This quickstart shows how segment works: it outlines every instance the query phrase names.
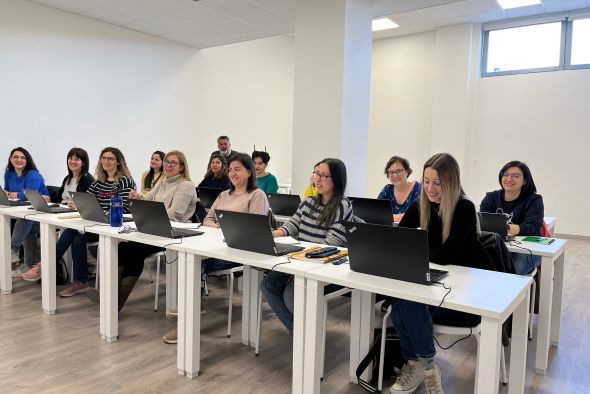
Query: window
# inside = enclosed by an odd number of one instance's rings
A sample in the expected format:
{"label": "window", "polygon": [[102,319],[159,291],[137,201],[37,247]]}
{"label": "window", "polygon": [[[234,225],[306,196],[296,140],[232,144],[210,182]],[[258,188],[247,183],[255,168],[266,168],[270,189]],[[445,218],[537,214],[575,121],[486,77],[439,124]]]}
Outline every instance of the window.
{"label": "window", "polygon": [[566,17],[553,16],[551,20],[533,24],[529,23],[511,26],[505,22],[500,23],[498,28],[484,26],[482,68],[482,76],[491,76],[581,68],[590,68],[590,18],[578,19],[570,19]]}

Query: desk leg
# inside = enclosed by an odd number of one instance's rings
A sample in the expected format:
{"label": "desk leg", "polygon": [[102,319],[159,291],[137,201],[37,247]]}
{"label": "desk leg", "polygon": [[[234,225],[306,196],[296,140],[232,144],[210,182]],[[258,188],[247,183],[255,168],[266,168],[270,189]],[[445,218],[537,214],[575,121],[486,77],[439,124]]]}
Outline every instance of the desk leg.
{"label": "desk leg", "polygon": [[178,298],[178,323],[177,366],[179,374],[184,375],[191,379],[197,378],[200,370],[200,324],[201,296],[201,275],[202,257],[188,253],[179,252],[179,275]]}
{"label": "desk leg", "polygon": [[[249,266],[243,265],[243,279],[242,312],[242,343],[247,346],[254,345],[254,342],[250,343],[250,339],[252,336],[250,332],[250,315],[252,308],[251,303],[252,305],[252,291],[257,289],[252,289],[252,277],[254,269]],[[254,330],[254,336],[256,331]]]}
{"label": "desk leg", "polygon": [[[375,305],[375,294],[352,289],[351,316],[351,327],[349,373],[350,381],[358,385],[356,374],[356,370],[361,360],[367,353],[373,340],[374,329]],[[362,379],[369,380],[369,372],[371,368],[368,368],[366,372],[362,375]]]}
{"label": "desk leg", "polygon": [[555,260],[554,275],[553,288],[552,307],[550,339],[553,346],[557,346],[559,341],[560,335],[561,312],[562,306],[562,299],[564,275],[565,249],[562,254]]}
{"label": "desk leg", "polygon": [[1,244],[0,253],[0,291],[5,294],[12,294],[11,262],[11,243],[10,216],[2,214],[0,214],[0,240]]}
{"label": "desk leg", "polygon": [[[304,393],[304,367],[306,358],[305,335],[307,328],[305,327],[306,317],[306,278],[299,276],[294,276],[294,325],[293,348],[293,361],[292,384],[292,393]],[[314,353],[311,360],[316,360]]]}
{"label": "desk leg", "polygon": [[42,281],[42,308],[45,313],[49,315],[55,314],[56,310],[56,226],[45,223],[40,223],[41,253],[41,259],[42,263],[41,267]]}
{"label": "desk leg", "polygon": [[[178,287],[178,261],[181,253],[176,251],[166,250],[166,258],[167,260],[165,265],[166,273],[166,306],[167,310],[172,308],[177,307],[178,301],[177,297],[178,293],[177,289]],[[175,261],[169,264],[168,261]],[[168,260],[168,256],[170,256],[170,260]]]}
{"label": "desk leg", "polygon": [[479,345],[477,361],[477,367],[478,373],[476,373],[477,379],[475,383],[475,393],[480,394],[494,394],[498,393],[499,384],[500,353],[502,325],[499,320],[482,317],[481,326],[481,337]]}
{"label": "desk leg", "polygon": [[543,257],[541,265],[542,267],[539,300],[539,315],[537,335],[536,361],[535,366],[536,372],[545,376],[548,362],[549,341],[552,316],[553,288],[554,266],[554,261],[549,257]]}
{"label": "desk leg", "polygon": [[[244,291],[242,305],[242,324],[248,325],[249,341],[250,346],[255,347],[257,338],[256,339],[258,306],[261,295],[259,290],[263,275],[263,271],[249,267],[248,268],[250,272],[249,279],[250,277],[249,284],[244,284]],[[246,298],[246,289],[247,287],[248,298]],[[245,265],[243,269],[247,269]]]}
{"label": "desk leg", "polygon": [[100,274],[99,272],[100,279],[99,283],[100,291],[100,329],[101,337],[108,342],[116,341],[118,337],[118,246],[119,240],[109,236],[99,235],[99,245],[100,251],[99,256],[100,260],[99,264]]}
{"label": "desk leg", "polygon": [[[296,348],[304,340],[305,353],[303,371],[303,393],[319,393],[320,389],[321,368],[322,340],[323,314],[325,313],[323,305],[324,287],[324,283],[314,280],[308,279],[305,285],[305,279],[296,277],[295,289],[300,291],[307,285],[307,289],[305,293],[305,298],[306,304],[304,322],[301,318],[301,310],[299,315],[294,317],[294,355],[294,363],[295,363]],[[294,374],[293,381],[295,387],[295,370],[296,364],[294,364]],[[297,308],[297,301],[294,308]]]}
{"label": "desk leg", "polygon": [[530,297],[530,287],[526,289],[524,298],[513,313],[511,346],[510,371],[509,375],[510,379],[509,384],[509,394],[523,393],[525,386],[526,362],[526,354],[528,338],[528,324]]}

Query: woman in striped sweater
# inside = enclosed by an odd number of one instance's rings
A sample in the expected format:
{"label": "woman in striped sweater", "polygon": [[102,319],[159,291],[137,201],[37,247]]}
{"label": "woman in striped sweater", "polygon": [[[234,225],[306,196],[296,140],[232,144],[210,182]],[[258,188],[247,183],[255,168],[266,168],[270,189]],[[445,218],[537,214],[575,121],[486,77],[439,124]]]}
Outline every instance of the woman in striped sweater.
{"label": "woman in striped sweater", "polygon": [[[274,237],[290,236],[308,242],[338,246],[342,246],[346,244],[345,230],[342,222],[352,220],[352,206],[349,200],[344,197],[347,177],[345,164],[341,160],[329,158],[321,161],[314,172],[314,182],[318,191],[317,195],[305,199],[300,205],[294,216],[280,228],[272,232]],[[293,318],[294,284],[292,276],[280,272],[272,271],[262,282],[261,291],[269,304],[291,335],[293,334]]]}

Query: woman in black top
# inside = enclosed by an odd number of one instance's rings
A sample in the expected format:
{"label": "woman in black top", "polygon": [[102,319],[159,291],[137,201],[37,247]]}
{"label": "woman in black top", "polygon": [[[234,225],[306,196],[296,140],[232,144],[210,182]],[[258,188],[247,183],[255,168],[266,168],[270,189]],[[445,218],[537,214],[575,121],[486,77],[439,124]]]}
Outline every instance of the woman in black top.
{"label": "woman in black top", "polygon": [[228,164],[225,157],[218,153],[212,153],[207,170],[203,180],[199,183],[198,187],[210,188],[214,188],[226,190],[230,188],[230,182],[228,174]]}
{"label": "woman in black top", "polygon": [[80,192],[86,192],[90,186],[94,181],[94,177],[89,172],[89,160],[87,152],[81,148],[74,147],[70,149],[67,155],[67,167],[68,175],[63,180],[60,188],[57,194],[52,198],[52,202],[57,203],[67,203],[70,199],[69,192],[73,191]]}
{"label": "woman in black top", "polygon": [[[442,153],[431,157],[424,165],[421,197],[411,205],[400,222],[399,227],[420,228],[428,230],[428,237],[430,261],[440,264],[452,264],[485,269],[493,269],[491,262],[478,239],[478,225],[475,206],[465,195],[460,183],[460,175],[458,163],[450,154]],[[400,344],[404,357],[408,360],[396,382],[389,390],[393,393],[413,393],[425,379],[428,392],[442,392],[440,368],[434,362],[433,318],[437,323],[474,326],[478,324],[477,317],[459,312],[428,306],[420,303],[404,300],[397,300],[392,307],[392,320],[400,339]]]}

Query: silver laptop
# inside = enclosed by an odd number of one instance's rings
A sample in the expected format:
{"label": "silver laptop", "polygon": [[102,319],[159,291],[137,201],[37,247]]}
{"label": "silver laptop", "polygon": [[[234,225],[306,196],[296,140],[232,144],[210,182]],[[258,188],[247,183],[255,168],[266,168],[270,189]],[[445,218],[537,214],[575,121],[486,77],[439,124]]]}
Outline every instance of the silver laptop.
{"label": "silver laptop", "polygon": [[56,214],[61,213],[76,212],[77,210],[72,209],[65,207],[60,207],[59,204],[53,204],[49,205],[38,191],[29,189],[24,189],[23,191],[34,209],[41,212]]}
{"label": "silver laptop", "polygon": [[0,185],[0,206],[6,206],[10,207],[15,206],[25,206],[30,205],[30,201],[18,200],[10,200],[6,194],[6,193],[2,187]]}
{"label": "silver laptop", "polygon": [[[86,220],[93,221],[106,224],[110,223],[108,213],[104,212],[95,194],[84,192],[71,192],[70,194],[82,218]],[[124,222],[130,222],[134,219],[126,217],[122,217]]]}

